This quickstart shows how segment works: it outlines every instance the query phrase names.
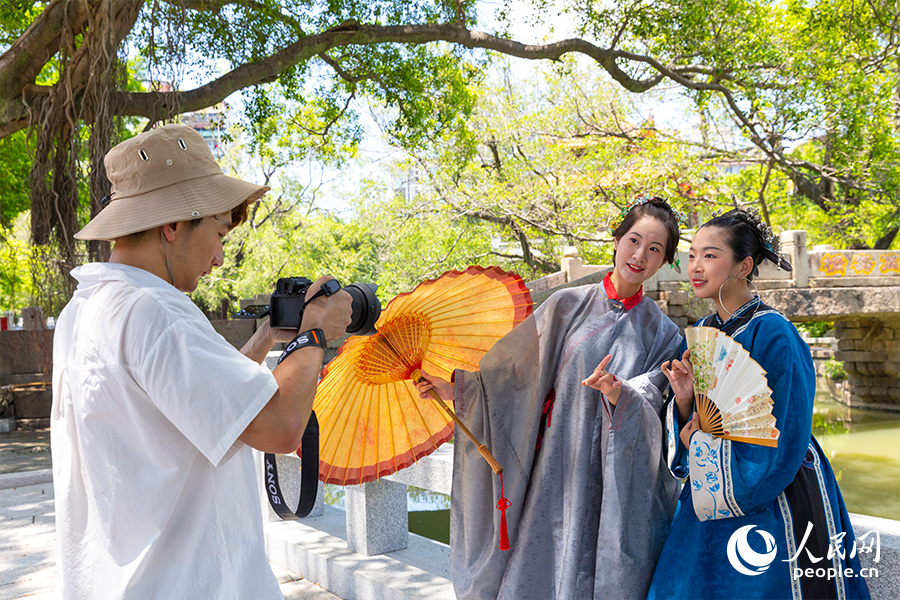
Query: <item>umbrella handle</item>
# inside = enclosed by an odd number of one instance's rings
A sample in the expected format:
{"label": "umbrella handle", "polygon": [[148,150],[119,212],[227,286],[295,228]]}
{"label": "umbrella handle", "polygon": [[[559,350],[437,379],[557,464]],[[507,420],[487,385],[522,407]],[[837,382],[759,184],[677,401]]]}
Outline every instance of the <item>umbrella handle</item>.
{"label": "umbrella handle", "polygon": [[[444,410],[469,439],[475,444],[479,452],[485,459],[496,474],[502,473],[503,469],[485,445],[478,440],[475,436],[448,405],[444,401],[434,389],[428,390],[431,396]],[[414,382],[426,381],[422,375],[420,370],[417,369],[412,372],[411,377]]]}

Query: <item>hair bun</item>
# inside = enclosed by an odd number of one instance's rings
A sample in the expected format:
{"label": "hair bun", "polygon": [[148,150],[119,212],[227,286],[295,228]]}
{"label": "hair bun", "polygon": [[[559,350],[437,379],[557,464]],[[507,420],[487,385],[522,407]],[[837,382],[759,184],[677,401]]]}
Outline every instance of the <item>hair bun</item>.
{"label": "hair bun", "polygon": [[779,237],[775,235],[771,227],[763,221],[756,208],[742,208],[738,207],[720,215],[714,214],[714,218],[731,216],[747,223],[758,237],[762,248],[761,253],[763,258],[772,262],[779,268],[791,272],[793,267],[781,254],[781,242]]}

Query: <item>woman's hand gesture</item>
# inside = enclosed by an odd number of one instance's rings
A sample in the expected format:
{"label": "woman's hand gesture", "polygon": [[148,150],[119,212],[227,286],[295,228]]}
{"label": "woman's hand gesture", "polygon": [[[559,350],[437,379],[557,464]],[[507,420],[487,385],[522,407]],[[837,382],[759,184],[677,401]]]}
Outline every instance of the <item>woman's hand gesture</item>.
{"label": "woman's hand gesture", "polygon": [[660,367],[662,372],[669,381],[674,394],[679,413],[679,419],[682,424],[690,418],[694,398],[693,367],[690,358],[690,349],[686,349],[682,356],[681,360],[666,361]]}
{"label": "woman's hand gesture", "polygon": [[602,392],[613,406],[617,405],[618,400],[621,392],[621,382],[612,374],[605,370],[612,357],[610,353],[603,359],[589,377],[582,381],[582,384]]}
{"label": "woman's hand gesture", "polygon": [[422,369],[421,374],[423,379],[414,384],[419,394],[420,399],[430,399],[431,397],[427,391],[434,389],[445,403],[453,403],[455,388],[454,384],[436,376],[430,375]]}

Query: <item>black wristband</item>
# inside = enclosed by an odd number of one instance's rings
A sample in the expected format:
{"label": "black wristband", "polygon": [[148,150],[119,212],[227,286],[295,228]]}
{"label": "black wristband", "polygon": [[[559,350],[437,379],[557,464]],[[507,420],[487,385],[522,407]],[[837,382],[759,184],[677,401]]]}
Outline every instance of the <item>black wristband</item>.
{"label": "black wristband", "polygon": [[301,348],[313,346],[322,348],[323,350],[327,348],[327,341],[322,329],[316,328],[299,333],[285,348],[279,362],[283,361],[288,355]]}

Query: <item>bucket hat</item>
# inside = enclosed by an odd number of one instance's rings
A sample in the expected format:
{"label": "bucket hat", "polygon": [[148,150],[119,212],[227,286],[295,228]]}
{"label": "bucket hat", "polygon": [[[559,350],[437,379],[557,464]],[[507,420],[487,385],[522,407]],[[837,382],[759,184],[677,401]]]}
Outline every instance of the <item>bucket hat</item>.
{"label": "bucket hat", "polygon": [[195,130],[183,125],[173,124],[163,126],[138,135],[115,146],[105,157],[105,166],[112,188],[109,204],[73,237],[82,240],[110,240],[170,223],[195,219],[227,212],[246,200],[257,201],[271,188],[226,176],[215,160],[204,138]]}

